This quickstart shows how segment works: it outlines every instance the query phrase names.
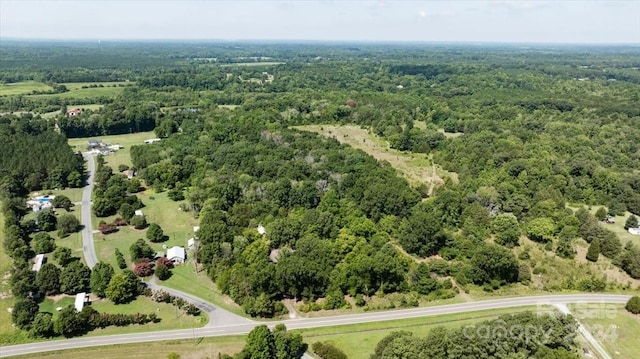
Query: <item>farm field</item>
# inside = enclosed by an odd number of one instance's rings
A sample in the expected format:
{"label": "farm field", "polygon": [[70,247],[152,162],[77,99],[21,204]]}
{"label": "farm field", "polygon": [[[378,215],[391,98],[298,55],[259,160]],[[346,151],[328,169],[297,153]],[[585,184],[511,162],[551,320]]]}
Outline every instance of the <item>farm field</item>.
{"label": "farm field", "polygon": [[308,125],[304,126],[295,126],[291,128],[318,133],[328,138],[334,138],[340,142],[348,144],[353,147],[364,151],[375,158],[379,161],[386,161],[408,180],[412,185],[417,186],[423,184],[427,185],[431,194],[436,185],[444,183],[444,178],[449,177],[457,181],[457,175],[446,171],[432,161],[428,155],[407,153],[390,148],[388,142],[371,133],[367,130],[353,125],[342,126],[328,125]]}
{"label": "farm field", "polygon": [[605,349],[612,358],[617,359],[633,359],[637,358],[640,351],[640,342],[637,341],[640,336],[640,316],[631,314],[624,309],[624,305],[607,305],[604,309],[602,304],[581,304],[576,311],[575,306],[573,310],[578,320],[589,329],[592,334]]}
{"label": "farm field", "polygon": [[52,90],[52,87],[46,84],[41,82],[31,81],[23,81],[25,82],[8,83],[4,84],[0,84],[0,96],[24,95],[28,95],[33,91],[47,91]]}

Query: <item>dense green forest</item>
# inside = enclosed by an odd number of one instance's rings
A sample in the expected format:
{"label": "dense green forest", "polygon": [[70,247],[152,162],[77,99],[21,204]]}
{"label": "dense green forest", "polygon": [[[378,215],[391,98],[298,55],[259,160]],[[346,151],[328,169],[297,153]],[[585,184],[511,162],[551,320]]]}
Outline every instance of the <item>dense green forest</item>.
{"label": "dense green forest", "polygon": [[[399,292],[430,299],[451,297],[472,285],[488,291],[532,286],[532,274],[548,270],[517,248],[529,239],[549,256],[578,262],[576,245],[591,242],[596,262],[600,253],[632,278],[640,279],[640,248],[599,224],[608,215],[640,214],[640,50],[636,47],[554,47],[339,44],[210,44],[206,43],[104,44],[53,44],[2,44],[0,78],[4,86],[28,80],[50,84],[130,81],[117,96],[75,99],[27,94],[0,95],[2,135],[2,176],[11,198],[32,189],[77,185],[69,179],[79,169],[71,154],[41,158],[25,149],[68,138],[155,130],[162,142],[131,148],[132,160],[145,185],[179,198],[186,197],[200,223],[198,259],[221,290],[254,316],[272,316],[284,311],[281,298],[305,299],[309,310],[347,307],[346,294],[362,306],[370,296]],[[361,126],[402,152],[428,155],[440,166],[457,175],[444,181],[432,194],[400,177],[391,165],[330,138],[291,128],[309,124],[353,124]],[[98,180],[97,197],[104,216],[118,212],[133,192],[122,179],[110,180],[113,169],[103,165],[103,181]],[[613,284],[596,272],[585,278],[571,278],[546,290],[601,291]],[[102,105],[68,117],[67,106]],[[591,214],[586,206],[605,205],[605,214]],[[262,224],[266,230],[264,237],[255,229]]]}

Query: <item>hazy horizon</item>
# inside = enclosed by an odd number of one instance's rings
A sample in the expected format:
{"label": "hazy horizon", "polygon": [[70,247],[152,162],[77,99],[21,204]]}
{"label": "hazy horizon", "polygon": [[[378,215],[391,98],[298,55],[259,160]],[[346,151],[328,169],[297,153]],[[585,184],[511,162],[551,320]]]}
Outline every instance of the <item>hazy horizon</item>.
{"label": "hazy horizon", "polygon": [[65,41],[221,41],[294,42],[440,43],[610,45],[640,45],[640,1],[629,0],[617,1],[419,1],[207,1],[30,1],[1,0],[0,5],[0,37],[4,40]]}

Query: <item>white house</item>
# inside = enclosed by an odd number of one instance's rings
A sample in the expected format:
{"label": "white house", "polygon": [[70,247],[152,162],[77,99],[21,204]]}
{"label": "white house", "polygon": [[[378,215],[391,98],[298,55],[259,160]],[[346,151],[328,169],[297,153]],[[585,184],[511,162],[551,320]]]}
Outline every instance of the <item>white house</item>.
{"label": "white house", "polygon": [[170,260],[174,263],[184,263],[184,261],[186,257],[185,253],[185,249],[183,247],[175,246],[170,248],[167,251],[167,258]]}
{"label": "white house", "polygon": [[142,210],[135,210],[134,214],[137,216],[144,216],[144,215]]}
{"label": "white house", "polygon": [[635,235],[640,235],[640,227],[636,228],[629,228],[628,231],[630,234]]}
{"label": "white house", "polygon": [[33,266],[32,267],[32,271],[39,272],[44,261],[44,254],[37,254],[35,257]]}

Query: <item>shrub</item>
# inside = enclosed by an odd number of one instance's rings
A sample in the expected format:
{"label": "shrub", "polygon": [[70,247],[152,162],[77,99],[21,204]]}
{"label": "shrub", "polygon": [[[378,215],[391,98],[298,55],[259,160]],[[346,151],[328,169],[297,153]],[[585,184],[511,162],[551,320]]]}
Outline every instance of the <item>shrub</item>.
{"label": "shrub", "polygon": [[326,343],[318,342],[312,343],[312,348],[313,352],[323,359],[348,359],[347,355],[339,349],[330,344]]}
{"label": "shrub", "polygon": [[626,310],[634,314],[640,314],[640,296],[634,296],[626,303],[625,308]]}
{"label": "shrub", "polygon": [[117,229],[116,225],[110,223],[110,224],[105,223],[101,223],[100,225],[99,223],[98,230],[104,235],[112,233],[117,231]]}
{"label": "shrub", "polygon": [[134,265],[133,271],[137,276],[141,277],[145,277],[149,276],[153,274],[153,265],[146,259],[144,259]]}
{"label": "shrub", "polygon": [[125,269],[127,266],[126,261],[122,253],[116,247],[115,252],[116,260],[117,264],[120,269]]}

